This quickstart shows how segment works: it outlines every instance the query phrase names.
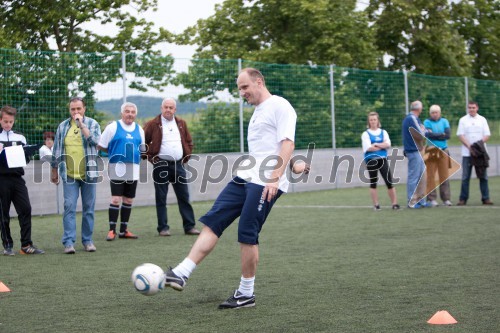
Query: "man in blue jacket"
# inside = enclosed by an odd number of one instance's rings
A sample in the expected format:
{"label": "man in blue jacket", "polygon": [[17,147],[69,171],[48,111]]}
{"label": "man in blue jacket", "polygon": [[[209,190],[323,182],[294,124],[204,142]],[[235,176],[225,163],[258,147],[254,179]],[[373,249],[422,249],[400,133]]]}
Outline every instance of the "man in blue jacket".
{"label": "man in blue jacket", "polygon": [[[404,149],[404,153],[408,161],[407,193],[408,207],[411,208],[419,208],[427,206],[425,198],[425,179],[424,175],[425,169],[425,165],[421,153],[423,150],[425,142],[425,129],[419,118],[423,108],[422,102],[418,101],[411,102],[410,112],[403,121],[402,126],[402,133]],[[412,131],[415,135],[412,135]]]}

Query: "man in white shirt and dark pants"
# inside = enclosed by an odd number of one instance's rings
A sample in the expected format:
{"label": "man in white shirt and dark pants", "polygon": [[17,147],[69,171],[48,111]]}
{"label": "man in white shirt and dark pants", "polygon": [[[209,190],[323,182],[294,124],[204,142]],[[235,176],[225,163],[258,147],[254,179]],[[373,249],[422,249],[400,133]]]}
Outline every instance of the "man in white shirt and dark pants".
{"label": "man in white shirt and dark pants", "polygon": [[[466,205],[469,195],[469,184],[472,170],[471,155],[471,146],[475,143],[481,141],[486,144],[491,134],[486,118],[478,114],[479,107],[477,102],[469,101],[468,106],[468,114],[460,119],[457,131],[457,135],[462,144],[462,178],[461,191],[458,206],[462,206]],[[486,170],[486,168],[483,173],[478,173],[478,169],[476,167],[476,174],[479,179],[481,198],[484,205],[492,205],[489,195],[488,180]]]}
{"label": "man in white shirt and dark pants", "polygon": [[169,184],[171,183],[176,195],[180,214],[182,218],[184,231],[185,235],[197,235],[201,232],[195,228],[195,221],[194,212],[190,202],[186,173],[184,164],[188,162],[194,146],[193,141],[188,129],[186,122],[180,118],[175,116],[176,110],[176,101],[172,98],[166,98],[162,101],[161,108],[161,114],[151,120],[144,126],[145,138],[147,148],[145,154],[149,162],[153,164],[153,175],[158,226],[157,230],[160,236],[170,236],[171,234],[169,229],[166,204]]}

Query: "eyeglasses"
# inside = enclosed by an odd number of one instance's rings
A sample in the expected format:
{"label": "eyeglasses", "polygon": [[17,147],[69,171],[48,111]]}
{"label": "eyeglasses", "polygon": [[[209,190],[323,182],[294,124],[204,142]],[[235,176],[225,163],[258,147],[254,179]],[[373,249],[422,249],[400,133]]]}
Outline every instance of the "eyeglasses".
{"label": "eyeglasses", "polygon": [[74,129],[74,134],[77,135],[79,134],[79,130],[78,129]]}

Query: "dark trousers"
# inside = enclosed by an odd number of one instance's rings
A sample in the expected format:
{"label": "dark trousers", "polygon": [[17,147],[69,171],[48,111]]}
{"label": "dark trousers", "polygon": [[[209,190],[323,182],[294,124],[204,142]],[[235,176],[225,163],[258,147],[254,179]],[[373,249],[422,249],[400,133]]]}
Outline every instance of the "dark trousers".
{"label": "dark trousers", "polygon": [[[461,191],[459,200],[467,202],[469,196],[469,186],[472,170],[473,165],[471,163],[471,157],[462,157],[462,169],[463,171],[462,176]],[[489,194],[488,179],[486,169],[482,178],[479,178],[479,182],[481,195],[481,199],[484,201],[489,199]],[[476,174],[477,176],[477,169]]]}
{"label": "dark trousers", "polygon": [[13,241],[10,229],[10,216],[9,212],[11,203],[13,203],[18,216],[19,224],[20,224],[21,246],[25,246],[32,245],[31,236],[31,205],[29,200],[28,191],[24,179],[20,176],[11,175],[7,176],[0,176],[0,183],[1,219],[0,224],[2,244],[5,248],[13,248]]}
{"label": "dark trousers", "polygon": [[179,210],[183,221],[183,227],[185,232],[195,227],[195,221],[193,209],[190,203],[188,186],[186,182],[186,172],[181,162],[160,161],[154,165],[153,176],[155,191],[156,208],[158,224],[157,228],[158,232],[165,230],[169,230],[166,204],[169,184],[172,184],[175,193],[177,198]]}

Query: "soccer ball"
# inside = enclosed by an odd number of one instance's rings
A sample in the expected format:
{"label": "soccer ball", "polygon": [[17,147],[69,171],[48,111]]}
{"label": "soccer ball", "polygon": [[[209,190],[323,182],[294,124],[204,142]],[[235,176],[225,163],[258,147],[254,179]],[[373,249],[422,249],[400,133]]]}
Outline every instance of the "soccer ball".
{"label": "soccer ball", "polygon": [[136,290],[142,294],[148,296],[152,296],[156,294],[160,291],[164,289],[165,283],[165,274],[161,267],[154,264],[149,263],[145,263],[136,267],[133,272],[131,278],[133,284]]}

